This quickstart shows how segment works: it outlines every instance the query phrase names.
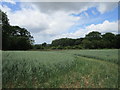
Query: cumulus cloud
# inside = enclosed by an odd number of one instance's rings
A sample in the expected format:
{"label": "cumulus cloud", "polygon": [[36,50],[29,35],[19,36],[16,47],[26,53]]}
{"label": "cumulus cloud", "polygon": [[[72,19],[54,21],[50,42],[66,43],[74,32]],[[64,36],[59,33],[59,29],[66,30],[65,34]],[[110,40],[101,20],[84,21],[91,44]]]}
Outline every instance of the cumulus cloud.
{"label": "cumulus cloud", "polygon": [[9,15],[8,15],[10,19],[10,23],[13,25],[18,25],[22,27],[24,27],[31,31],[33,33],[35,33],[36,31],[36,33],[46,29],[49,28],[48,22],[49,23],[47,20],[47,15],[43,13],[36,11],[38,10],[30,9],[25,9],[23,8],[22,10],[14,12],[15,13],[9,13]]}
{"label": "cumulus cloud", "polygon": [[[22,3],[21,5],[21,9],[17,11],[12,12],[12,10],[8,7],[4,5],[0,5],[0,9],[1,9],[6,12],[7,12],[8,16],[9,20],[10,18],[10,23],[13,25],[18,25],[27,29],[31,32],[36,42],[37,43],[41,43],[45,42],[50,43],[54,39],[65,37],[74,38],[84,37],[85,34],[89,32],[94,30],[96,31],[105,32],[108,30],[112,32],[116,32],[116,23],[118,22],[112,22],[106,21],[101,24],[96,25],[94,24],[91,25],[86,27],[85,29],[81,28],[83,29],[76,30],[76,32],[70,33],[68,33],[69,28],[70,28],[75,25],[78,20],[81,20],[81,17],[76,17],[69,15],[72,13],[80,13],[87,10],[89,8],[93,7],[97,7],[98,11],[102,13],[102,14],[109,10],[112,10],[116,5],[117,4],[107,3],[104,4],[100,3],[89,3],[85,2],[79,3],[62,3],[64,2],[59,3],[55,2],[48,3],[34,3],[30,2],[32,3]],[[84,12],[86,16],[88,16],[88,12]],[[102,6],[103,4],[103,8]],[[111,5],[111,9],[110,7]],[[107,5],[108,4],[110,5]]]}
{"label": "cumulus cloud", "polygon": [[68,14],[67,12],[63,11],[57,11],[53,13],[44,13],[39,10],[35,7],[34,6],[30,8],[22,6],[21,10],[20,10],[13,12],[12,13],[11,9],[6,6],[2,6],[0,7],[3,11],[7,12],[9,20],[11,25],[18,25],[18,26],[26,28],[31,32],[35,39],[36,41],[36,38],[40,38],[41,41],[44,41],[46,38],[46,40],[53,36],[63,33],[67,32],[69,28],[75,24],[75,22],[79,20],[81,18],[79,17],[75,17]]}
{"label": "cumulus cloud", "polygon": [[88,32],[93,31],[98,31],[102,33],[109,32],[117,33],[118,31],[118,22],[110,22],[107,20],[105,21],[101,24],[96,24],[98,25],[93,24],[85,28],[88,30],[90,31]]}
{"label": "cumulus cloud", "polygon": [[[59,11],[51,14],[46,14],[39,11],[35,9],[23,9],[23,10],[15,12],[16,13],[11,13],[9,14],[10,22],[13,25],[20,25],[21,27],[25,27],[29,29],[32,33],[37,33],[42,31],[47,33],[48,34],[53,34],[65,32],[66,30],[70,28],[70,26],[74,25],[74,22],[80,19],[79,17],[74,17],[67,14],[63,11]],[[25,14],[20,14],[23,13]]]}
{"label": "cumulus cloud", "polygon": [[95,24],[97,25],[93,24],[92,24],[88,26],[83,29],[80,29],[75,32],[71,33],[68,33],[56,36],[55,38],[60,38],[64,37],[65,39],[65,37],[74,38],[85,37],[85,35],[93,31],[97,31],[103,34],[103,33],[110,32],[117,34],[118,32],[118,21],[114,22],[110,22],[107,20],[104,21],[104,22],[100,24]]}

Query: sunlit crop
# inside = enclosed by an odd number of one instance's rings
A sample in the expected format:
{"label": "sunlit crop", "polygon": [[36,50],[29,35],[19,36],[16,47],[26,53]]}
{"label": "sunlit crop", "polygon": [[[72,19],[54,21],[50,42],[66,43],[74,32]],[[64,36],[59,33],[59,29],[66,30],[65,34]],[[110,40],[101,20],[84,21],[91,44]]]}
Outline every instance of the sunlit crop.
{"label": "sunlit crop", "polygon": [[118,86],[118,50],[113,49],[115,50],[73,50],[53,51],[2,51],[2,82],[3,88],[51,88],[51,87],[58,88],[58,87],[65,88],[117,88]]}

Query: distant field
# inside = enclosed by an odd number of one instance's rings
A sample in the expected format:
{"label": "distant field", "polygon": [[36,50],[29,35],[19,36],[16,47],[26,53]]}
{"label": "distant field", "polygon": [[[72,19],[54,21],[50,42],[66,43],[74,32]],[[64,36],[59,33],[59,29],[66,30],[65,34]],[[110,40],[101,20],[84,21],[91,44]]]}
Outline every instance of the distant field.
{"label": "distant field", "polygon": [[3,83],[3,88],[52,88],[118,88],[118,50],[116,49],[111,49],[107,50],[73,50],[53,51],[3,51],[2,54],[2,69]]}

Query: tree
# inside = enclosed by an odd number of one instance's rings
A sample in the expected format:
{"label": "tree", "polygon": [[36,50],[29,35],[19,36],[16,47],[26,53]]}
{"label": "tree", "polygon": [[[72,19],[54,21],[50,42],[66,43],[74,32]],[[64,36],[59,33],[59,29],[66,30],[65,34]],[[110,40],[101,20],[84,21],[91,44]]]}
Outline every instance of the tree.
{"label": "tree", "polygon": [[120,46],[120,34],[117,34],[115,37],[115,48],[118,48],[119,50]]}
{"label": "tree", "polygon": [[96,31],[93,31],[91,32],[85,36],[86,39],[91,40],[100,40],[102,36],[101,37],[101,33]]}
{"label": "tree", "polygon": [[100,34],[102,33],[95,31],[93,31],[89,33],[84,37],[86,38],[80,38],[76,39],[66,38],[57,39],[52,41],[52,46],[55,46],[57,48],[59,46],[63,47],[61,48],[67,48],[65,49],[70,48],[77,49],[82,48],[93,49],[108,48],[119,48],[120,44],[119,42],[120,40],[120,34],[116,35],[112,33],[109,32],[102,35]]}
{"label": "tree", "polygon": [[105,44],[106,48],[114,48],[115,47],[115,43],[116,39],[114,34],[109,32],[104,34],[103,33],[102,38],[105,42]]}
{"label": "tree", "polygon": [[45,42],[41,44],[43,45],[41,46],[46,47],[47,45],[47,43]]}
{"label": "tree", "polygon": [[78,38],[80,39],[75,39],[74,45],[79,45],[83,42],[81,41],[85,38]]}
{"label": "tree", "polygon": [[102,38],[101,33],[100,33],[96,31],[93,31],[89,33],[85,36],[85,38],[82,43],[85,49],[86,48],[95,49],[100,48],[100,42],[99,42]]}
{"label": "tree", "polygon": [[64,46],[62,47],[69,46],[73,46],[75,41],[74,39],[66,38],[60,38],[62,39],[57,39],[52,41],[52,46]]}
{"label": "tree", "polygon": [[27,31],[27,29],[19,27],[20,26],[11,26],[9,23],[9,19],[7,17],[6,13],[5,13],[1,11],[2,15],[2,47],[3,45],[2,49],[5,50],[25,50],[33,48],[32,47],[33,42],[34,42],[33,38],[30,33],[30,32]]}
{"label": "tree", "polygon": [[108,32],[104,34],[103,33],[102,38],[105,40],[111,41],[115,39],[115,35],[113,33],[109,32]]}
{"label": "tree", "polygon": [[10,45],[10,43],[7,43],[11,40],[9,38],[9,33],[11,29],[9,22],[8,23],[9,19],[7,17],[6,13],[5,13],[0,10],[0,12],[2,16],[2,49],[4,49],[5,50],[6,48],[7,50]]}
{"label": "tree", "polygon": [[92,42],[90,40],[86,39],[85,38],[82,42],[83,48],[88,49],[92,49],[93,47]]}
{"label": "tree", "polygon": [[0,14],[2,15],[2,23],[3,27],[5,25],[11,25],[9,23],[9,19],[7,17],[6,13],[2,12],[2,10],[0,10]]}

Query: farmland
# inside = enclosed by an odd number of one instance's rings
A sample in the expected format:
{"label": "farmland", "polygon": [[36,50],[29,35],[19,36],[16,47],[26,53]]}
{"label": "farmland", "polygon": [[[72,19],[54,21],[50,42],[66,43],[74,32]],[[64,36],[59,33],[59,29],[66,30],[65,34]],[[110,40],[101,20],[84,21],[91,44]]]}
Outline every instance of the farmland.
{"label": "farmland", "polygon": [[3,83],[2,81],[3,88],[52,88],[118,88],[118,49],[106,49],[102,50],[71,50],[51,51],[3,51],[2,54],[2,73]]}

